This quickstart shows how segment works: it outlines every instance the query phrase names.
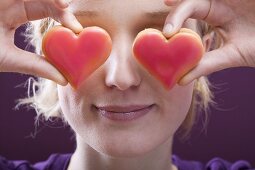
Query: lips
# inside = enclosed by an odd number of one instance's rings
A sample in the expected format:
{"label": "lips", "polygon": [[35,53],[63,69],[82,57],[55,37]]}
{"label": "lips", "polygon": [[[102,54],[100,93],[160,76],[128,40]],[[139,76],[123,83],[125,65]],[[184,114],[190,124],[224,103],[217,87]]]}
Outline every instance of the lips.
{"label": "lips", "polygon": [[100,106],[98,107],[94,106],[95,110],[95,113],[99,114],[101,116],[107,119],[102,119],[105,120],[110,120],[110,122],[106,121],[109,123],[121,123],[121,124],[125,122],[128,123],[128,122],[132,122],[137,119],[146,115],[152,111],[155,105],[156,104],[151,104],[153,105],[114,105]]}
{"label": "lips", "polygon": [[95,106],[97,109],[106,111],[111,112],[119,113],[132,112],[138,111],[149,107],[153,105],[154,104],[149,104],[151,105],[136,105],[120,106],[116,105],[102,106]]}

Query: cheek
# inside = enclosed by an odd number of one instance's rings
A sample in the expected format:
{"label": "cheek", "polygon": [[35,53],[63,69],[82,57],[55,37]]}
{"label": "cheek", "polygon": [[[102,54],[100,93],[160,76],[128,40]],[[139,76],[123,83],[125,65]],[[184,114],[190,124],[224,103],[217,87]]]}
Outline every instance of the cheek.
{"label": "cheek", "polygon": [[194,83],[192,83],[186,86],[180,86],[176,85],[172,90],[170,93],[168,93],[165,99],[165,101],[162,108],[165,116],[165,122],[167,126],[172,126],[168,128],[173,130],[172,132],[174,133],[179,127],[185,119],[191,106]]}
{"label": "cheek", "polygon": [[95,123],[97,118],[94,114],[90,114],[91,110],[90,109],[91,104],[89,98],[90,100],[90,94],[83,93],[80,91],[74,91],[72,87],[70,85],[63,87],[62,86],[58,86],[58,95],[60,107],[62,111],[63,115],[65,119],[74,131],[81,136],[83,136],[84,139],[88,137],[90,135],[85,135],[87,134],[95,128]]}
{"label": "cheek", "polygon": [[83,115],[81,110],[83,103],[81,103],[79,98],[75,92],[72,89],[70,85],[66,86],[67,87],[58,86],[58,92],[59,104],[65,119],[67,120],[71,127],[75,127],[79,126],[81,118]]}

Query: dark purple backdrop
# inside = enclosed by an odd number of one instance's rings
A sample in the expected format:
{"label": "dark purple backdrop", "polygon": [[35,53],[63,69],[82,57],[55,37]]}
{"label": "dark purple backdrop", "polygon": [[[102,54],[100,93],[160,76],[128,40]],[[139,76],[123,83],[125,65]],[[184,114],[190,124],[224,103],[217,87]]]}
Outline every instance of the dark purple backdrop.
{"label": "dark purple backdrop", "polygon": [[[213,157],[218,156],[230,161],[234,161],[240,159],[244,159],[249,161],[255,166],[255,106],[255,69],[251,68],[236,68],[229,69],[212,74],[209,78],[212,83],[219,88],[214,90],[219,109],[212,108],[207,133],[200,133],[201,124],[197,124],[189,141],[183,142],[176,140],[174,144],[174,153],[185,159],[191,159],[205,162]],[[52,153],[58,152],[62,153],[73,152],[75,147],[74,138],[69,128],[58,125],[51,127],[41,122],[39,127],[35,130],[34,122],[35,110],[28,110],[23,107],[19,110],[14,110],[15,100],[16,99],[26,96],[26,88],[16,86],[25,82],[29,76],[15,73],[0,73],[0,80],[1,84],[0,93],[0,154],[10,159],[25,159],[33,162],[43,160],[47,158]],[[24,49],[25,47],[24,37],[20,36],[21,27],[17,33],[15,42],[17,46]],[[37,134],[33,133],[37,130]]]}

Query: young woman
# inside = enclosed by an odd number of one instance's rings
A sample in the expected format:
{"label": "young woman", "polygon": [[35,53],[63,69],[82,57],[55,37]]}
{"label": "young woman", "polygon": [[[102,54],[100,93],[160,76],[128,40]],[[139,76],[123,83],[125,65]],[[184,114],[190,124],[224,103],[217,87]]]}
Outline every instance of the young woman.
{"label": "young woman", "polygon": [[[192,126],[196,113],[196,109],[200,107],[205,109],[212,100],[208,82],[206,77],[184,79],[183,87],[177,84],[169,91],[164,90],[159,82],[147,73],[140,64],[136,62],[132,53],[132,44],[137,34],[145,28],[154,28],[162,30],[165,24],[177,20],[175,16],[181,15],[180,11],[190,5],[192,1],[178,2],[168,1],[152,0],[148,1],[144,0],[127,0],[123,1],[113,0],[80,0],[74,1],[70,4],[60,0],[56,1],[47,0],[35,1],[6,1],[1,2],[0,12],[1,16],[0,27],[0,35],[6,48],[2,49],[0,55],[0,70],[31,74],[41,76],[35,84],[39,89],[32,97],[21,100],[21,104],[29,104],[33,103],[38,114],[42,114],[47,118],[54,116],[62,116],[72,128],[76,134],[77,148],[73,154],[60,155],[56,154],[51,156],[47,161],[32,165],[27,162],[18,162],[8,161],[3,158],[0,159],[0,169],[48,169],[89,170],[100,170],[104,169],[111,170],[119,169],[124,170],[177,170],[228,169],[251,169],[249,162],[241,161],[232,164],[220,159],[213,159],[204,165],[198,162],[188,162],[180,160],[177,156],[172,155],[172,143],[174,135],[178,128],[182,128],[187,132]],[[38,55],[29,53],[16,49],[12,43],[14,29],[22,23],[32,20],[47,17],[48,15],[78,33],[84,27],[96,25],[106,30],[110,35],[113,43],[111,53],[107,61],[88,78],[78,90],[74,90],[57,70],[40,56],[42,35],[56,23],[50,20],[40,20],[32,23],[33,29],[30,35]],[[215,34],[209,32],[207,25],[197,20],[189,19],[182,24],[178,24],[198,32],[203,40],[205,49],[209,50],[215,47]],[[222,66],[219,62],[215,64],[214,71],[231,66],[253,66],[253,55],[245,55],[255,53],[240,53],[245,50],[241,44],[239,48],[226,48],[235,54],[232,58],[223,58],[231,64]],[[121,121],[107,118],[103,113],[113,111],[121,114],[143,109],[147,113],[133,120]],[[198,67],[193,72],[202,68],[212,55],[224,53],[224,51],[215,50],[206,54]],[[195,12],[195,17],[207,19],[213,24],[210,13],[205,10],[198,10],[201,15]],[[222,40],[226,46],[226,40],[236,40],[239,36],[234,37],[231,31],[224,34],[221,30]],[[205,5],[201,0],[202,8],[215,7],[207,0]],[[171,34],[169,24],[166,24],[165,34]],[[183,18],[191,16],[193,8],[191,8],[189,15],[180,16]],[[240,17],[241,22],[254,23]],[[222,8],[230,4],[219,4]],[[212,66],[207,73],[214,70]],[[174,8],[173,3],[180,5]],[[249,30],[252,35],[255,30]],[[167,16],[174,11],[177,13]],[[11,17],[13,20],[7,19],[7,16]],[[77,16],[78,22],[73,15]],[[231,44],[236,41],[227,42]],[[201,100],[197,100],[198,95]],[[235,28],[239,31],[239,27]]]}

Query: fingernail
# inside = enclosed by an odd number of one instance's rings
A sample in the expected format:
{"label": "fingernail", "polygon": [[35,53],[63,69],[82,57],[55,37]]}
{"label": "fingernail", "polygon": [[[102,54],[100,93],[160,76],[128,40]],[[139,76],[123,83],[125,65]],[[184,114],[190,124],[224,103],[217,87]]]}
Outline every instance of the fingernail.
{"label": "fingernail", "polygon": [[78,34],[79,33],[83,30],[83,28],[82,26],[78,21],[74,21],[74,32]]}
{"label": "fingernail", "polygon": [[168,24],[165,25],[163,29],[163,33],[168,34],[170,34],[173,28],[173,25],[168,23]]}
{"label": "fingernail", "polygon": [[70,4],[72,0],[56,0],[54,1],[58,4],[56,5],[59,5],[60,8],[67,8]]}
{"label": "fingernail", "polygon": [[73,0],[62,0],[65,5],[68,6],[69,6],[72,1]]}
{"label": "fingernail", "polygon": [[71,0],[65,0],[66,5],[67,4],[69,4],[73,1]]}
{"label": "fingernail", "polygon": [[183,80],[179,80],[181,81],[178,81],[178,85],[183,86],[187,85],[186,84]]}
{"label": "fingernail", "polygon": [[66,86],[68,83],[67,79],[66,79],[62,76],[61,75],[57,77],[59,78],[56,80],[59,80],[55,82],[63,86]]}

